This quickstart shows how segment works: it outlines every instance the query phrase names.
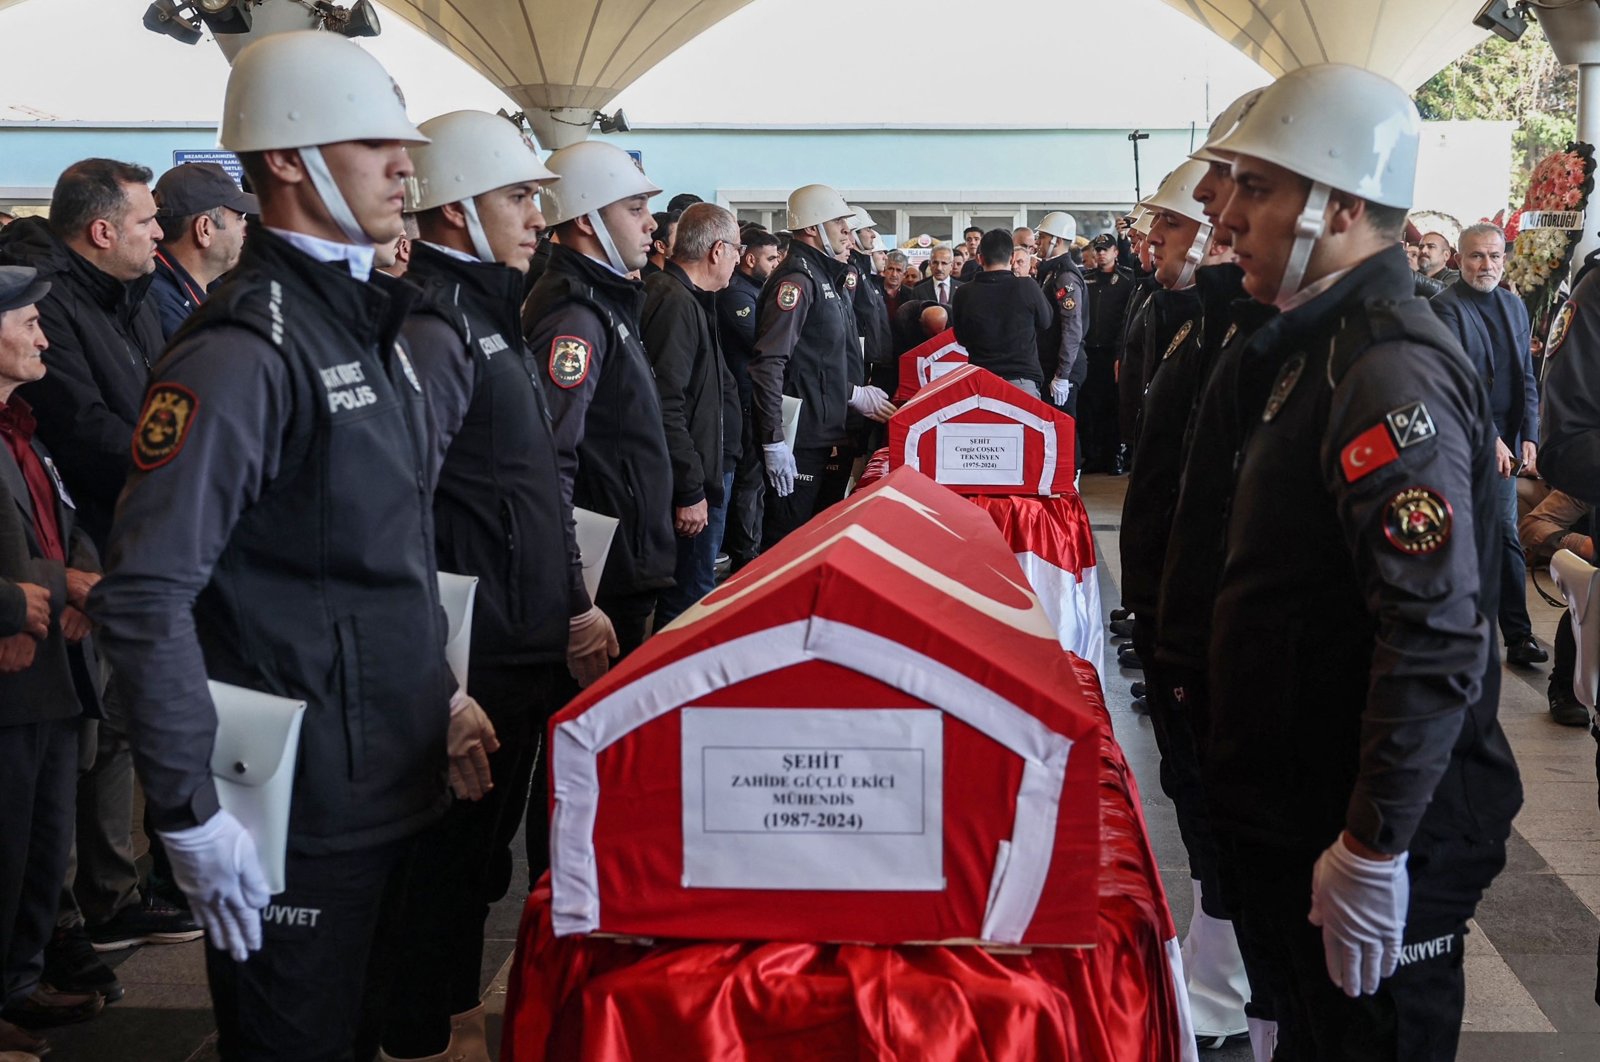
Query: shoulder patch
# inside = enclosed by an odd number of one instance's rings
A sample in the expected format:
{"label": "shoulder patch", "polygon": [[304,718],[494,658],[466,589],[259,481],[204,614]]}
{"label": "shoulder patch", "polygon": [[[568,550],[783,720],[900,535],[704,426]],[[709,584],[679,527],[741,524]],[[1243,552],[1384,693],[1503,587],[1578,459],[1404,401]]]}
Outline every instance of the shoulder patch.
{"label": "shoulder patch", "polygon": [[559,388],[570,389],[586,381],[590,365],[592,350],[590,343],[582,338],[571,336],[557,336],[552,342],[548,368],[551,379]]}
{"label": "shoulder patch", "polygon": [[734,316],[738,318],[744,318],[749,316],[752,311],[752,307],[746,306],[735,311]]}
{"label": "shoulder patch", "polygon": [[1550,328],[1544,350],[1544,356],[1549,357],[1557,353],[1567,337],[1573,320],[1576,314],[1576,306],[1573,300],[1569,298],[1558,313]]}
{"label": "shoulder patch", "polygon": [[1387,413],[1385,420],[1396,445],[1400,450],[1435,437],[1437,430],[1423,402],[1419,401]]}
{"label": "shoulder patch", "polygon": [[132,439],[132,455],[135,466],[144,471],[150,471],[171,461],[180,452],[198,409],[199,400],[189,388],[173,383],[158,383],[151,388]]}
{"label": "shoulder patch", "polygon": [[1354,483],[1374,471],[1398,459],[1399,453],[1384,424],[1376,424],[1360,434],[1341,451],[1341,467],[1347,483]]}
{"label": "shoulder patch", "polygon": [[1262,414],[1262,423],[1269,423],[1276,418],[1303,372],[1306,361],[1305,354],[1297,354],[1290,358],[1281,369],[1271,389]]}
{"label": "shoulder patch", "polygon": [[776,298],[779,309],[787,312],[795,308],[799,304],[801,292],[800,287],[795,283],[786,281],[780,284]]}
{"label": "shoulder patch", "polygon": [[1418,556],[1436,552],[1448,541],[1452,528],[1453,512],[1447,500],[1430,487],[1414,486],[1401,490],[1392,497],[1384,509],[1383,530],[1386,538],[1395,549],[1404,554]]}
{"label": "shoulder patch", "polygon": [[1193,331],[1193,320],[1184,323],[1176,334],[1163,355],[1162,361],[1170,358]]}

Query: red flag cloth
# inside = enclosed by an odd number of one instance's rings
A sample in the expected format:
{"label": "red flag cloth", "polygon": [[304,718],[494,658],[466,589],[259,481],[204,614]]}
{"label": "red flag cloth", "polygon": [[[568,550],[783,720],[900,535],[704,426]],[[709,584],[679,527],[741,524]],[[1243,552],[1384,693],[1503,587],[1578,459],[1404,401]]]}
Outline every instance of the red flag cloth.
{"label": "red flag cloth", "polygon": [[948,328],[900,356],[898,386],[894,399],[897,404],[903,402],[942,375],[968,363],[968,351],[955,340],[953,328]]}
{"label": "red flag cloth", "polygon": [[[738,1059],[766,1062],[854,1059],[983,1060],[1102,1060],[1106,1062],[1163,1062],[1194,1057],[1194,1042],[1172,957],[1176,952],[1175,932],[1145,830],[1137,787],[1117,744],[1106,740],[1099,751],[1100,857],[1096,945],[1091,948],[1042,948],[1008,953],[967,946],[877,946],[741,942],[639,942],[580,936],[554,937],[547,881],[531,894],[525,910],[508,993],[501,1053],[502,1062]],[[1074,662],[1085,684],[1099,691],[1092,667]]]}

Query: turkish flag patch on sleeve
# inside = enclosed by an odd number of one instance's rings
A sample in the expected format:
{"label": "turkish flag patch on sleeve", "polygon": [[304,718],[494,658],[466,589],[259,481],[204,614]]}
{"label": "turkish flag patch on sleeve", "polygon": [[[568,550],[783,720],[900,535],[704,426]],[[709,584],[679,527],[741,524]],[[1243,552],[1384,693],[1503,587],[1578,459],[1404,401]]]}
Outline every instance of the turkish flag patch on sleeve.
{"label": "turkish flag patch on sleeve", "polygon": [[1399,455],[1386,426],[1380,423],[1361,433],[1341,451],[1341,465],[1347,483],[1353,483],[1372,472],[1396,460]]}

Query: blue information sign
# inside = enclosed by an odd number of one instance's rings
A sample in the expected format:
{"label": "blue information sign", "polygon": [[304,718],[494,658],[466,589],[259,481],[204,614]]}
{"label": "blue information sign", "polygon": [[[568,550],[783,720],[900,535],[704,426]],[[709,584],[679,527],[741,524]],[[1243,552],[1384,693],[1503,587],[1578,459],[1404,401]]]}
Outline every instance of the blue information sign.
{"label": "blue information sign", "polygon": [[172,152],[174,166],[190,163],[213,163],[220,166],[238,183],[243,184],[243,169],[237,157],[233,152],[217,149],[211,150],[176,150]]}

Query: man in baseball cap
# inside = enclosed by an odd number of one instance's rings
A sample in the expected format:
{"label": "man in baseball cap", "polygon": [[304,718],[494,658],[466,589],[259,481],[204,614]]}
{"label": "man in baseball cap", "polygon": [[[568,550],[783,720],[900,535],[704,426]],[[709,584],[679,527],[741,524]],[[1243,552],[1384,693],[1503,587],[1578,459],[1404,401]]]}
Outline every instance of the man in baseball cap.
{"label": "man in baseball cap", "polygon": [[244,191],[222,167],[214,163],[189,163],[173,167],[162,176],[153,190],[164,238],[156,253],[156,269],[149,293],[160,314],[163,335],[169,342],[185,319],[205,300],[208,287],[237,264],[243,247],[247,215],[260,213],[257,197]]}

